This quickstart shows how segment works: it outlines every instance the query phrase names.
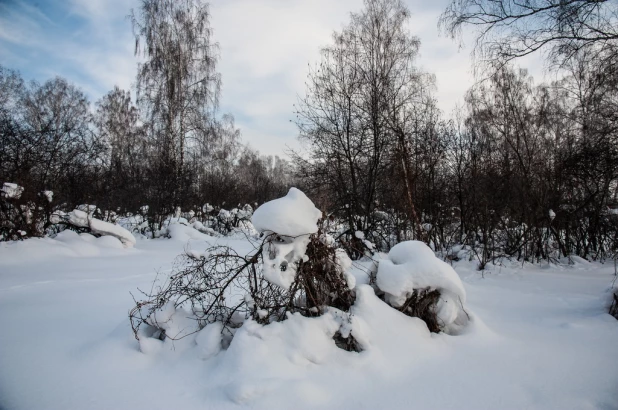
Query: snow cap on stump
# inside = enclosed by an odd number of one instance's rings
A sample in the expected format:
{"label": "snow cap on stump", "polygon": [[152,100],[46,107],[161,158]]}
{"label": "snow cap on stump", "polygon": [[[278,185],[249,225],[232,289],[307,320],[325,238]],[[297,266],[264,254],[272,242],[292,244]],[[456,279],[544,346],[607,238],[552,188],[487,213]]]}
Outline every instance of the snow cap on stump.
{"label": "snow cap on stump", "polygon": [[258,231],[263,232],[269,231],[281,235],[294,237],[318,232],[317,222],[322,215],[321,211],[317,209],[313,203],[303,192],[296,188],[290,188],[288,194],[284,197],[267,202],[260,206],[254,213],[252,217],[252,222],[254,226]]}

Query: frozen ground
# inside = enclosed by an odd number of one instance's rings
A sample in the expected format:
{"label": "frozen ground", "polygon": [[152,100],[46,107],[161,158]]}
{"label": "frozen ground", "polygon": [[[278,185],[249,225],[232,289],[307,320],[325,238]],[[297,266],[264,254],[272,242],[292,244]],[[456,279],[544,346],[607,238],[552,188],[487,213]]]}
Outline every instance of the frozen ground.
{"label": "frozen ground", "polygon": [[[369,343],[374,347],[359,354],[346,352],[331,346],[319,332],[320,327],[292,320],[263,328],[251,326],[232,342],[231,348],[205,361],[181,351],[155,356],[141,353],[130,329],[127,316],[136,287],[148,289],[157,271],[165,273],[188,242],[171,239],[138,240],[133,250],[122,248],[116,239],[68,236],[61,240],[37,239],[16,243],[0,243],[0,409],[236,409],[240,408],[289,409],[320,408],[349,409],[618,409],[618,322],[606,313],[607,289],[613,280],[613,267],[581,261],[572,266],[494,268],[483,277],[466,262],[455,265],[467,291],[467,308],[476,317],[466,333],[458,336],[429,335],[417,320],[391,313],[388,321],[383,320],[387,307],[362,289],[364,303],[358,308],[367,322]],[[193,249],[205,248],[206,237],[193,236],[188,245]],[[242,251],[251,248],[244,240],[221,240]]]}

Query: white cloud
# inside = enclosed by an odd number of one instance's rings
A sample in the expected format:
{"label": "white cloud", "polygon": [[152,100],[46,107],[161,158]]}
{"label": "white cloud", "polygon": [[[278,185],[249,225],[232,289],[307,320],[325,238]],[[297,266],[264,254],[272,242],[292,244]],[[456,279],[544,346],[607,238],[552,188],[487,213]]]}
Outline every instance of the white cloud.
{"label": "white cloud", "polygon": [[[211,9],[214,40],[221,44],[219,70],[223,76],[222,111],[234,113],[246,141],[265,154],[281,154],[287,146],[298,147],[296,126],[291,121],[298,94],[303,96],[308,65],[319,62],[319,50],[330,43],[332,33],[348,23],[350,12],[359,12],[363,5],[361,0],[211,0]],[[3,62],[22,70],[26,78],[61,75],[83,87],[94,100],[116,85],[126,89],[135,81],[137,59],[133,55],[134,40],[127,16],[131,9],[139,6],[138,0],[71,0],[67,2],[51,0],[47,7],[55,7],[54,18],[24,2],[0,3],[0,56]],[[461,103],[464,92],[473,84],[468,48],[461,50],[456,42],[438,35],[437,19],[450,0],[406,0],[412,14],[408,30],[422,40],[418,63],[423,69],[436,75],[439,106],[448,114],[457,103]],[[537,57],[526,61],[537,80],[543,79]]]}
{"label": "white cloud", "polygon": [[[333,31],[341,29],[349,20],[350,12],[357,12],[363,8],[362,0],[329,1],[235,0],[214,0],[211,9],[215,40],[219,42],[221,49],[220,69],[223,76],[222,106],[237,115],[245,139],[265,152],[278,154],[283,150],[282,143],[297,148],[297,128],[289,120],[294,118],[293,107],[298,95],[304,95],[308,65],[319,62],[319,49],[330,44]],[[410,33],[421,38],[422,44],[418,63],[427,71],[435,73],[438,87],[437,95],[440,107],[449,113],[473,81],[470,70],[469,53],[459,51],[458,44],[444,37],[438,37],[437,18],[447,4],[429,4],[423,1],[408,1],[408,6],[412,12],[409,27]],[[269,124],[279,123],[278,127]],[[250,118],[250,122],[241,119]]]}

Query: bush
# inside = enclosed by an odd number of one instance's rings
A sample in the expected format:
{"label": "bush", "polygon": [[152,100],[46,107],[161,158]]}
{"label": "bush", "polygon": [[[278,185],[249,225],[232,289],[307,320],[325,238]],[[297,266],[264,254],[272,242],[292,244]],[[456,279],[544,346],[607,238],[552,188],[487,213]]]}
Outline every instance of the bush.
{"label": "bush", "polygon": [[[264,253],[286,240],[291,239],[273,233],[265,236],[257,245],[255,251],[247,255],[240,255],[230,247],[224,246],[211,247],[203,253],[189,251],[178,259],[170,276],[163,284],[149,293],[142,292],[146,299],[137,302],[129,315],[135,337],[141,343],[144,337],[156,337],[162,340],[179,340],[199,331],[209,324],[219,323],[224,342],[228,343],[245,320],[250,319],[262,324],[285,320],[288,314],[299,313],[304,316],[318,316],[332,309],[348,314],[355,299],[354,293],[342,267],[340,251],[320,240],[321,231],[310,235],[305,257],[294,262],[294,267],[281,263],[277,268],[283,270],[294,269],[296,273],[289,288],[274,284],[264,276]],[[174,315],[160,313],[181,311],[193,320],[192,327],[179,333],[169,323]],[[339,334],[337,344],[349,350],[359,350],[350,335],[347,340]]]}

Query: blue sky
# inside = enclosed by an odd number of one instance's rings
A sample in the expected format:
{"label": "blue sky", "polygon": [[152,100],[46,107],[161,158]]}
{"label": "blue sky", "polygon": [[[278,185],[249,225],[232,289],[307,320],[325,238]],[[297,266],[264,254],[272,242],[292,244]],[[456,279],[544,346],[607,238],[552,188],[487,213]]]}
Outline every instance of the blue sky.
{"label": "blue sky", "polygon": [[[214,30],[214,38],[220,45],[219,69],[223,79],[221,111],[233,113],[245,141],[265,154],[282,154],[287,147],[298,148],[296,125],[290,122],[293,118],[293,105],[303,93],[308,64],[319,61],[319,48],[330,43],[332,32],[347,24],[349,13],[362,9],[362,0],[212,0],[211,5],[211,24]],[[129,90],[134,81],[137,62],[130,22],[127,18],[131,8],[139,7],[139,0],[0,0],[0,63],[9,68],[18,69],[24,78],[43,81],[57,75],[63,76],[83,89],[93,102],[116,85]],[[406,0],[412,15],[409,25],[410,32],[421,39],[419,66],[436,75],[439,106],[448,113],[462,100],[464,92],[473,84],[469,48],[460,49],[459,44],[439,34],[437,28],[438,16],[448,4],[448,0]],[[538,60],[533,58],[527,62],[536,78],[542,74]]]}

